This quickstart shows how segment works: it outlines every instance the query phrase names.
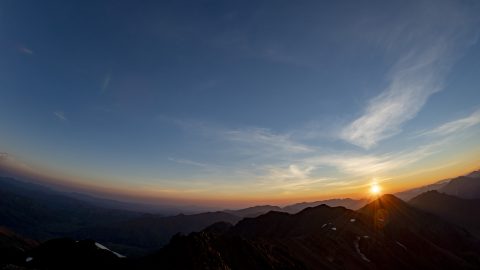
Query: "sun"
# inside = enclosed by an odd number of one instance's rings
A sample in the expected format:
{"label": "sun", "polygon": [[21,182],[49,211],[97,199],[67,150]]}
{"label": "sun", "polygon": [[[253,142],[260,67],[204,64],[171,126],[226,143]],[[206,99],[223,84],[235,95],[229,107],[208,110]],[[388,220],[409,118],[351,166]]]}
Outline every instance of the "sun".
{"label": "sun", "polygon": [[377,183],[373,183],[370,188],[370,193],[373,195],[379,195],[381,192],[381,188]]}

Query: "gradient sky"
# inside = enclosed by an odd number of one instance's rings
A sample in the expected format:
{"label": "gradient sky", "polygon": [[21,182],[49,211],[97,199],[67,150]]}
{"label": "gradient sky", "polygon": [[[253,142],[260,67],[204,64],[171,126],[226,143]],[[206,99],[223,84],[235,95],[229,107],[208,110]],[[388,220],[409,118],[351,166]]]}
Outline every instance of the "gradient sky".
{"label": "gradient sky", "polygon": [[283,202],[341,196],[362,197],[372,182],[379,182],[387,193],[478,169],[480,164],[480,45],[478,41],[480,1],[119,1],[11,1],[0,2],[0,160],[3,166],[58,183],[134,196],[193,202]]}

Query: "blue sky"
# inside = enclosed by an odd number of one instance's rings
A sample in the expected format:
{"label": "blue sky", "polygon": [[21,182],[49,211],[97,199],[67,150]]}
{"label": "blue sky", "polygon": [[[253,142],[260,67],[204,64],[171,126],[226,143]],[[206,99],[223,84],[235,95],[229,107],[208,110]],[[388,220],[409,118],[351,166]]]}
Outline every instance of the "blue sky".
{"label": "blue sky", "polygon": [[43,1],[5,1],[0,4],[0,146],[4,163],[63,181],[106,188],[110,187],[167,198],[193,198],[233,200],[248,199],[282,200],[358,194],[374,181],[384,183],[385,188],[396,189],[478,166],[480,107],[480,47],[478,37],[480,4],[473,1],[301,1]]}

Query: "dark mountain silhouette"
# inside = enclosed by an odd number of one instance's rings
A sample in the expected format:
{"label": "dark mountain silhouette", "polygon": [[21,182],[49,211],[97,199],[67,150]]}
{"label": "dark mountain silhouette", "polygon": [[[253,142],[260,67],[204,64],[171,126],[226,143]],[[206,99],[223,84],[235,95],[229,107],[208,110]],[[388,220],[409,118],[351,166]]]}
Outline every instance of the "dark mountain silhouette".
{"label": "dark mountain silhouette", "polygon": [[166,246],[148,256],[135,259],[124,258],[91,240],[79,241],[68,239],[57,239],[46,242],[23,253],[25,260],[16,265],[25,269],[480,269],[480,241],[464,230],[433,215],[417,209],[392,195],[385,195],[356,211],[350,210],[343,207],[331,207],[324,205],[306,209],[294,215],[283,212],[272,211],[254,218],[244,218],[235,225],[222,222],[216,223],[199,232],[194,232],[187,235],[176,234]]}
{"label": "dark mountain silhouette", "polygon": [[358,209],[362,207],[368,203],[368,199],[358,199],[358,200],[347,198],[342,199],[332,199],[319,201],[309,202],[305,202],[293,204],[282,207],[269,205],[265,205],[257,206],[236,210],[225,210],[223,211],[240,217],[256,217],[271,211],[284,212],[288,213],[293,214],[297,213],[307,208],[316,206],[324,204],[332,207],[341,206],[350,209],[354,210]]}
{"label": "dark mountain silhouette", "polygon": [[480,199],[464,199],[434,191],[429,191],[418,196],[409,201],[409,204],[417,208],[427,212],[432,213],[450,222],[463,227],[480,239]]}
{"label": "dark mountain silhouette", "polygon": [[166,244],[175,233],[188,233],[200,230],[216,222],[223,221],[234,223],[242,218],[238,216],[220,212],[211,212],[192,215],[180,215],[165,217],[161,215],[135,212],[106,208],[93,203],[70,197],[62,193],[42,186],[24,182],[9,178],[0,177],[0,226],[8,227],[25,236],[42,241],[54,238],[65,237],[74,237],[78,239],[92,238],[104,242],[107,246],[118,250],[128,255],[143,255]]}
{"label": "dark mountain silhouette", "polygon": [[385,195],[356,212],[342,207],[330,207],[323,205],[306,209],[294,215],[281,212],[270,212],[255,218],[245,218],[232,227],[223,226],[224,231],[209,229],[186,236],[176,235],[170,243],[158,252],[142,261],[142,268],[155,269],[161,266],[165,269],[478,269],[480,265],[480,247],[477,239],[462,229],[424,212],[414,208],[392,195]]}
{"label": "dark mountain silhouette", "polygon": [[[108,200],[100,200],[94,197],[82,196],[71,197],[72,193],[63,193],[42,186],[24,182],[9,178],[0,178],[0,226],[6,226],[25,236],[42,241],[60,237],[73,237],[77,239],[95,239],[114,249],[131,256],[140,256],[159,248],[166,244],[175,233],[187,233],[199,231],[214,223],[223,221],[234,224],[244,217],[255,217],[273,210],[280,211],[291,211],[295,212],[321,202],[305,203],[289,206],[284,209],[277,206],[265,205],[236,210],[226,210],[222,212],[210,212],[188,215],[181,214],[172,216],[165,216],[157,214],[150,214],[106,208],[106,204],[116,208],[122,205],[117,202]],[[348,199],[324,201],[333,204],[354,204],[358,201]]]}
{"label": "dark mountain silhouette", "polygon": [[[304,209],[295,214],[286,213],[320,202],[297,204],[282,208],[274,206],[260,206],[237,210],[230,210],[189,215],[164,216],[104,208],[40,187],[33,186],[3,178],[0,182],[0,226],[6,226],[23,235],[39,240],[69,236],[77,240],[94,239],[112,250],[136,259],[129,259],[100,255],[100,264],[88,264],[98,256],[91,248],[91,241],[79,250],[75,240],[61,240],[58,245],[41,245],[33,250],[44,250],[34,256],[47,259],[26,265],[25,256],[30,256],[28,248],[14,249],[17,265],[29,269],[71,269],[67,261],[61,263],[49,261],[55,256],[48,255],[60,245],[65,252],[81,253],[85,255],[63,255],[72,261],[83,260],[85,264],[77,263],[88,269],[106,268],[127,269],[261,269],[381,269],[385,268],[404,269],[469,269],[480,268],[478,240],[468,232],[454,223],[476,232],[463,216],[449,216],[425,202],[433,199],[412,201],[410,205],[391,195],[386,195],[356,211],[342,207],[331,207],[324,204]],[[362,200],[329,200],[324,202],[354,205]],[[13,238],[5,238],[7,242],[14,243]],[[458,202],[458,208],[467,209]]]}
{"label": "dark mountain silhouette", "polygon": [[236,216],[243,217],[255,217],[266,213],[270,211],[282,211],[282,208],[278,207],[279,206],[266,205],[263,205],[259,206],[255,206],[237,210],[224,210],[224,212],[229,213]]}
{"label": "dark mountain silhouette", "polygon": [[136,212],[147,213],[159,215],[166,216],[176,215],[180,213],[189,214],[194,214],[203,212],[212,211],[213,208],[207,207],[203,207],[191,205],[185,206],[179,206],[163,204],[144,203],[134,202],[126,202],[117,200],[101,198],[95,196],[82,193],[72,192],[64,194],[69,197],[70,197],[101,207],[111,209],[124,210]]}
{"label": "dark mountain silhouette", "polygon": [[442,193],[444,193],[460,197],[469,199],[476,198],[480,198],[480,169],[469,173],[464,176],[448,179],[441,180],[431,184],[411,189],[396,193],[394,195],[405,201],[408,201],[421,194],[428,191],[437,190]]}
{"label": "dark mountain silhouette", "polygon": [[68,197],[59,192],[54,191],[44,187],[18,181],[8,178],[0,178],[0,226],[5,226],[12,229],[21,234],[39,240],[46,240],[54,237],[58,237],[71,234],[81,228],[93,226],[100,226],[106,224],[124,222],[132,218],[140,216],[140,213],[120,210],[115,210],[99,207],[86,202]]}
{"label": "dark mountain silhouette", "polygon": [[425,192],[433,190],[438,190],[448,184],[451,179],[445,179],[436,182],[432,184],[423,186],[416,188],[410,189],[400,192],[393,194],[397,197],[405,201],[408,201],[417,196]]}
{"label": "dark mountain silhouette", "polygon": [[472,199],[480,199],[480,177],[478,177],[479,172],[477,171],[466,176],[462,176],[452,179],[449,183],[438,190],[439,192],[448,194],[456,196],[461,198]]}
{"label": "dark mountain silhouette", "polygon": [[480,170],[476,170],[478,171],[474,171],[464,176],[467,176],[465,177],[476,178],[480,178]]}
{"label": "dark mountain silhouette", "polygon": [[172,236],[178,233],[182,233],[186,234],[191,232],[200,231],[206,227],[217,222],[224,222],[235,223],[242,218],[225,212],[209,212],[191,215],[179,215],[167,217],[152,215],[146,215],[123,222],[106,226],[99,226],[81,229],[74,234],[77,238],[84,239],[95,239],[104,243],[118,251],[123,252],[129,255],[141,255],[159,248],[166,244]]}
{"label": "dark mountain silhouette", "polygon": [[349,209],[356,210],[362,207],[368,203],[368,199],[360,199],[356,200],[354,199],[347,198],[343,199],[335,199],[325,200],[313,202],[305,202],[289,205],[282,208],[283,211],[293,214],[297,213],[308,207],[314,207],[323,204],[333,207],[340,206],[344,207]]}

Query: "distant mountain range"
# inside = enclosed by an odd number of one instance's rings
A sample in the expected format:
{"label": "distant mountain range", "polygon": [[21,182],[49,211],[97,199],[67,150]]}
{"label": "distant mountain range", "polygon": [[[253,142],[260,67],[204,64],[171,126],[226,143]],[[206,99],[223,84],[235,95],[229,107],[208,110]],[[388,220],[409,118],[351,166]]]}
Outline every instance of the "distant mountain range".
{"label": "distant mountain range", "polygon": [[323,205],[305,209],[296,214],[272,211],[254,218],[244,218],[235,225],[222,222],[214,224],[199,232],[194,232],[187,235],[176,234],[166,246],[148,256],[133,259],[125,258],[120,254],[110,250],[92,240],[78,241],[67,239],[50,240],[23,252],[23,258],[16,261],[10,259],[9,269],[480,269],[480,241],[460,227],[447,222],[436,216],[417,209],[392,195],[385,195],[356,211],[340,207],[331,207]]}
{"label": "distant mountain range", "polygon": [[479,177],[480,172],[476,171],[468,175],[455,178],[450,181],[444,186],[438,189],[439,192],[456,196],[462,198],[471,199],[480,198],[480,175]]}
{"label": "distant mountain range", "polygon": [[[82,196],[72,196],[43,187],[6,178],[0,178],[0,226],[4,226],[0,240],[0,248],[4,247],[3,242],[13,243],[21,249],[6,248],[16,255],[11,258],[25,256],[25,250],[30,250],[38,243],[32,239],[45,243],[48,239],[70,237],[77,240],[94,239],[112,250],[130,257],[142,257],[143,266],[162,264],[177,266],[174,261],[164,258],[178,248],[185,248],[183,242],[189,243],[192,253],[194,248],[202,247],[218,251],[223,261],[216,261],[234,268],[256,264],[279,267],[284,263],[294,269],[298,266],[309,268],[315,260],[285,248],[283,243],[308,253],[323,254],[329,263],[318,264],[329,270],[334,264],[347,265],[358,263],[347,250],[347,242],[352,241],[355,253],[358,245],[361,254],[371,261],[375,250],[384,248],[392,254],[396,252],[388,241],[373,245],[365,238],[351,238],[353,233],[372,236],[372,230],[381,227],[385,238],[388,234],[383,228],[391,228],[390,220],[395,220],[395,224],[402,224],[399,230],[391,233],[389,237],[406,234],[407,239],[400,239],[398,244],[403,250],[414,245],[410,237],[421,237],[428,249],[438,245],[434,237],[435,233],[443,234],[442,229],[453,228],[449,234],[469,243],[476,243],[480,230],[478,215],[479,200],[466,198],[479,198],[476,192],[480,183],[479,172],[469,174],[429,186],[439,190],[421,193],[405,203],[392,196],[385,196],[374,204],[365,200],[339,199],[295,204],[283,207],[265,205],[236,210],[227,210],[186,215],[182,214],[167,216],[107,208],[104,204],[95,204],[96,200],[82,200]],[[455,248],[452,252],[446,246],[449,259],[455,258],[458,263],[468,265],[473,258],[458,255]],[[410,258],[386,258],[379,258],[376,267],[382,264],[382,260],[400,260],[400,266],[421,263]],[[326,251],[327,247],[314,245],[315,241],[326,245],[330,240],[333,249],[344,255],[346,259],[339,259]],[[333,231],[349,231],[347,239],[328,239]],[[423,230],[434,223],[434,219],[440,227],[432,227],[432,238],[425,238]],[[318,230],[322,231],[328,227],[330,234],[320,235],[327,238],[320,241],[318,237],[310,238]],[[66,240],[58,242],[67,250],[77,246]],[[236,252],[247,252],[240,262],[228,261],[237,256]],[[413,194],[430,188],[422,187],[408,194]],[[111,262],[120,267],[124,267],[126,263]],[[110,265],[109,260],[118,261],[110,255],[106,265]],[[412,235],[404,228],[415,229]],[[349,222],[356,224],[350,232]],[[84,248],[92,250],[90,241]],[[160,251],[145,258],[145,254],[153,254],[156,250]],[[243,258],[248,253],[254,258]],[[375,222],[366,222],[374,216]],[[185,259],[183,263],[196,263]],[[193,255],[192,259],[204,260]],[[31,243],[24,247],[21,243]],[[311,244],[299,244],[303,241]],[[7,250],[0,253],[7,254]]]}
{"label": "distant mountain range", "polygon": [[469,199],[476,198],[480,198],[480,170],[474,171],[464,176],[460,176],[455,178],[442,180],[429,185],[419,187],[396,193],[394,195],[405,201],[408,201],[417,196],[425,192],[434,190],[438,190],[439,192],[457,196],[463,198]]}
{"label": "distant mountain range", "polygon": [[55,237],[70,235],[77,230],[89,226],[99,226],[112,223],[120,223],[130,219],[142,215],[139,213],[129,211],[110,209],[101,207],[76,199],[67,196],[62,193],[37,185],[22,182],[9,178],[0,178],[0,225],[13,229],[17,232],[32,238],[39,240],[45,240]]}
{"label": "distant mountain range", "polygon": [[343,199],[332,199],[313,202],[304,202],[291,205],[283,207],[282,210],[289,213],[294,214],[299,212],[306,208],[318,206],[324,204],[332,207],[341,206],[349,209],[356,210],[366,205],[369,201],[366,199],[355,199],[345,198]]}
{"label": "distant mountain range", "polygon": [[323,205],[306,209],[294,215],[280,212],[270,212],[256,218],[246,218],[224,231],[216,232],[209,229],[186,236],[175,236],[168,245],[146,259],[141,266],[146,269],[154,269],[161,266],[165,269],[474,269],[480,267],[480,246],[478,241],[459,227],[449,224],[434,216],[418,210],[392,195],[385,195],[357,211],[353,211],[342,207],[330,207]]}
{"label": "distant mountain range", "polygon": [[451,179],[445,179],[436,182],[432,184],[427,185],[416,188],[411,189],[396,193],[394,195],[401,199],[405,201],[408,201],[417,196],[425,192],[431,191],[434,190],[438,190],[444,186],[448,184]]}
{"label": "distant mountain range", "polygon": [[480,239],[480,199],[464,199],[435,191],[428,191],[410,200],[409,203],[416,208],[436,215],[450,222],[466,228],[470,232]]}
{"label": "distant mountain range", "polygon": [[[0,226],[6,226],[25,236],[42,241],[54,238],[68,236],[83,239],[91,238],[103,242],[108,246],[126,254],[136,256],[142,255],[157,249],[168,243],[171,237],[177,233],[188,233],[201,230],[214,223],[222,221],[234,224],[245,217],[255,217],[271,211],[283,211],[295,213],[307,207],[319,205],[325,203],[333,206],[342,205],[349,207],[364,204],[363,200],[342,199],[296,204],[282,208],[277,206],[257,206],[236,210],[227,210],[186,215],[182,214],[167,216],[160,214],[150,214],[133,211],[117,209],[122,206],[121,202],[101,199],[79,193],[66,193],[55,191],[46,187],[0,176]],[[131,205],[127,203],[125,208],[130,209]]]}

